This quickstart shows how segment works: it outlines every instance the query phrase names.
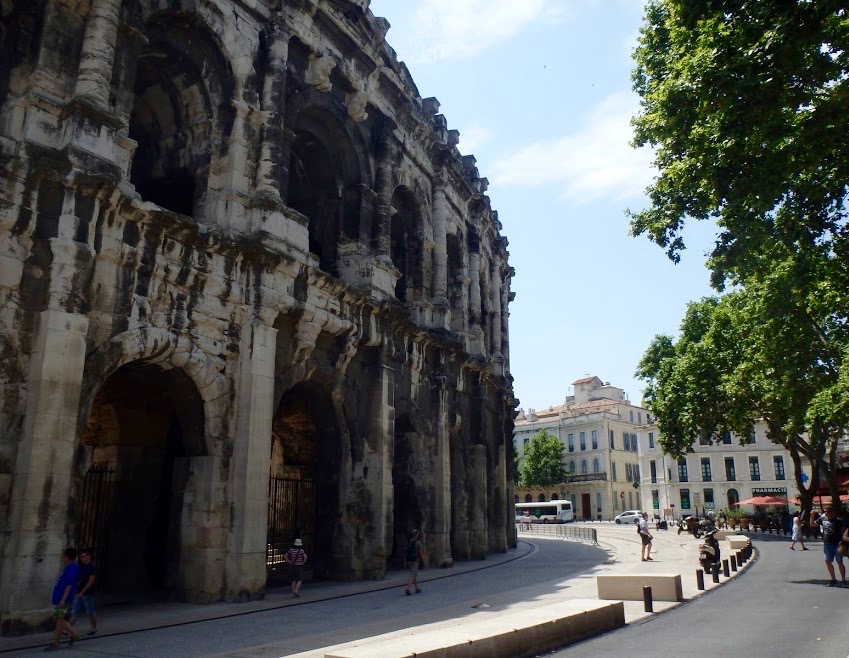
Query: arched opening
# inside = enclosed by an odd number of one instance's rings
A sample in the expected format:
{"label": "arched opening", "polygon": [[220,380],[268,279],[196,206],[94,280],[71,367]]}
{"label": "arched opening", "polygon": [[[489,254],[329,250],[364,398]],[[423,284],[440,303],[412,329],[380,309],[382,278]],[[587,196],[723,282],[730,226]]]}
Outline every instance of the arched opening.
{"label": "arched opening", "polygon": [[729,489],[727,493],[727,505],[729,509],[737,505],[740,499],[738,491],[735,489]]}
{"label": "arched opening", "polygon": [[196,559],[189,548],[184,548],[183,499],[189,480],[191,459],[205,454],[203,402],[190,378],[179,369],[164,370],[152,364],[134,363],[119,368],[105,380],[94,400],[81,441],[90,451],[91,463],[78,490],[77,546],[94,548],[98,565],[98,590],[123,596],[175,591],[181,583],[180,565]]}
{"label": "arched opening", "polygon": [[282,557],[296,538],[301,539],[308,558],[305,577],[331,577],[336,575],[334,564],[334,539],[339,513],[338,495],[340,450],[338,429],[329,395],[315,385],[301,382],[285,394],[279,404],[273,421],[269,495],[267,561],[270,577],[286,574]]}
{"label": "arched opening", "polygon": [[337,276],[338,246],[341,240],[356,241],[360,239],[361,176],[358,161],[348,134],[329,111],[314,108],[299,114],[294,129],[296,137],[291,149],[288,188],[288,205],[309,218],[309,250],[318,257],[321,268]]}
{"label": "arched opening", "polygon": [[396,284],[396,298],[400,301],[427,298],[428,292],[425,283],[424,271],[427,254],[423,253],[422,232],[423,221],[420,206],[410,189],[403,187],[395,189],[392,199],[393,216],[391,221],[390,254],[393,265],[402,273]]}
{"label": "arched opening", "polygon": [[217,134],[228,134],[233,116],[230,104],[232,97],[229,66],[211,38],[185,18],[172,16],[161,16],[150,22],[145,32],[148,42],[138,58],[134,89],[134,101],[130,116],[129,135],[138,144],[133,157],[130,179],[142,198],[169,210],[186,215],[197,215],[207,190],[208,179]]}
{"label": "arched opening", "polygon": [[585,474],[584,475],[588,473],[588,465],[586,460],[582,460],[581,463],[581,474]]}
{"label": "arched opening", "polygon": [[557,493],[555,493],[551,495],[551,501],[555,501],[559,499],[559,497]]}
{"label": "arched opening", "polygon": [[540,493],[538,496],[538,502],[546,502],[546,497],[544,493]]}
{"label": "arched opening", "polygon": [[531,494],[526,494],[524,500],[525,503],[529,503],[533,502],[533,498]]}
{"label": "arched opening", "polygon": [[430,492],[422,486],[421,475],[429,469],[428,461],[431,449],[426,434],[419,429],[409,414],[400,412],[395,418],[394,435],[394,454],[392,470],[393,498],[393,542],[392,559],[396,566],[402,566],[404,561],[403,552],[411,529],[420,529],[426,533],[429,528],[431,503]]}
{"label": "arched opening", "polygon": [[520,503],[520,498],[518,494],[514,494],[514,502],[516,503]]}
{"label": "arched opening", "polygon": [[593,473],[595,474],[599,473],[600,468],[599,459],[594,457],[593,462]]}

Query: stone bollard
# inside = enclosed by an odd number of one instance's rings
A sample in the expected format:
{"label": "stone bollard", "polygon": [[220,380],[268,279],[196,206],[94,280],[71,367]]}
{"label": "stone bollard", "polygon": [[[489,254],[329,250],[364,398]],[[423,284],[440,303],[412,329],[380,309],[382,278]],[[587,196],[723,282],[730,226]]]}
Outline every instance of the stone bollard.
{"label": "stone bollard", "polygon": [[737,559],[735,555],[731,555],[730,560],[730,566],[732,571],[736,572],[737,570]]}
{"label": "stone bollard", "polygon": [[650,586],[643,586],[644,612],[653,612],[653,608],[652,589]]}
{"label": "stone bollard", "polygon": [[723,569],[723,576],[727,578],[731,577],[730,576],[729,562],[728,559],[724,559],[722,563]]}
{"label": "stone bollard", "polygon": [[713,567],[711,571],[712,579],[713,583],[719,583],[719,565],[718,563],[713,565]]}
{"label": "stone bollard", "polygon": [[705,589],[704,580],[704,573],[702,569],[697,569],[696,572],[697,585],[697,589],[701,591]]}

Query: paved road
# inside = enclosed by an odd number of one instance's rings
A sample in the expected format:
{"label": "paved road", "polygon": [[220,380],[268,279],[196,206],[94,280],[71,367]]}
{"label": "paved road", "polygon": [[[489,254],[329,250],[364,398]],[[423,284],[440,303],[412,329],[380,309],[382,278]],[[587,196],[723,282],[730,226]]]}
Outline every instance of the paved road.
{"label": "paved road", "polygon": [[768,656],[772,658],[807,656],[822,658],[846,658],[849,653],[849,589],[825,587],[828,577],[823,563],[821,543],[811,543],[809,552],[788,550],[789,541],[783,537],[756,535],[752,540],[762,555],[745,575],[687,604],[647,620],[551,654],[551,658],[576,658],[580,656],[618,656],[655,658],[667,651],[678,657],[731,656]]}
{"label": "paved road", "polygon": [[[187,658],[233,652],[246,656],[281,656],[403,628],[460,616],[476,611],[471,606],[483,603],[497,604],[518,597],[531,599],[548,585],[552,591],[565,578],[589,569],[609,559],[608,553],[600,548],[575,543],[543,539],[538,542],[543,548],[524,558],[501,566],[422,584],[423,593],[408,597],[403,594],[403,588],[374,592],[327,601],[310,603],[238,617],[177,627],[84,641],[72,648],[65,647],[56,655],[65,658],[104,656],[143,658]],[[104,628],[108,623],[108,613],[104,610],[99,620]],[[40,650],[31,650],[17,655],[40,655]],[[277,643],[274,649],[262,650],[263,644]],[[520,553],[528,548],[523,543]]]}

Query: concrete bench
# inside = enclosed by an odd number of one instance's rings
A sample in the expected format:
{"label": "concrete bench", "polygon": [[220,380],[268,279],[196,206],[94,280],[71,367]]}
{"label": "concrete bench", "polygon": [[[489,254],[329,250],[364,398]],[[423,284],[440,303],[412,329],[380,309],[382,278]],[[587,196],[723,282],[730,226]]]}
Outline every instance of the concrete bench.
{"label": "concrete bench", "polygon": [[613,603],[582,599],[575,599],[537,607],[453,620],[449,623],[437,623],[364,639],[358,642],[326,649],[325,658],[469,658],[510,658],[518,656],[533,656],[624,626],[625,620],[623,602]]}
{"label": "concrete bench", "polygon": [[683,602],[683,594],[680,574],[616,574],[614,575],[598,575],[597,579],[598,599],[619,600],[643,600],[643,587],[649,585],[652,589],[653,600]]}
{"label": "concrete bench", "polygon": [[737,536],[737,532],[733,530],[720,530],[715,533],[714,537],[719,541],[727,539],[727,538]]}
{"label": "concrete bench", "polygon": [[733,536],[728,538],[728,542],[731,550],[740,550],[745,548],[749,545],[750,541],[747,537],[743,536]]}

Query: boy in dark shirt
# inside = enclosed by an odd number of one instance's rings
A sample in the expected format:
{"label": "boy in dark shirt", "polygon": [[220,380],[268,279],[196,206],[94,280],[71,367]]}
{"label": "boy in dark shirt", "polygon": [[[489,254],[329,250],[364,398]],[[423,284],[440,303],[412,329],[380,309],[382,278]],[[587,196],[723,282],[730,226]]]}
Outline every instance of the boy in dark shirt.
{"label": "boy in dark shirt", "polygon": [[80,552],[80,559],[79,576],[77,596],[73,608],[71,622],[72,626],[83,611],[90,617],[91,630],[86,634],[93,637],[97,632],[97,624],[95,604],[96,565],[93,559],[93,549],[85,549]]}
{"label": "boy in dark shirt", "polygon": [[64,618],[68,608],[73,602],[79,578],[79,569],[76,561],[77,555],[76,549],[70,547],[65,549],[63,556],[63,569],[54,587],[51,601],[53,608],[53,614],[56,624],[53,642],[45,648],[48,652],[58,649],[62,633],[66,632],[70,637],[69,645],[73,644],[80,637]]}
{"label": "boy in dark shirt", "polygon": [[810,524],[813,527],[819,525],[822,529],[825,564],[830,577],[829,587],[837,586],[833,561],[837,562],[843,586],[847,587],[846,572],[843,562],[843,557],[838,550],[844,531],[843,527],[839,519],[837,519],[831,506],[827,506],[823,514],[816,518],[812,516]]}

